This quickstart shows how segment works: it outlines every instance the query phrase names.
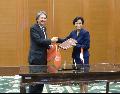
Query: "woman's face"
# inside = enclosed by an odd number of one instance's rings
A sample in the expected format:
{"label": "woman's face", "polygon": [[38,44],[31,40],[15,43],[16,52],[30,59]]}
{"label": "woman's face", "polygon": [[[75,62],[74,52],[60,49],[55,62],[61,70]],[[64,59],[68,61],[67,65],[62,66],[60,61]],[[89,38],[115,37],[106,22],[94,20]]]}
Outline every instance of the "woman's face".
{"label": "woman's face", "polygon": [[43,27],[46,23],[47,18],[45,14],[41,14],[39,18],[37,20],[38,24],[43,25]]}
{"label": "woman's face", "polygon": [[83,25],[81,20],[79,19],[76,23],[75,21],[75,26],[77,30],[80,30],[81,29]]}

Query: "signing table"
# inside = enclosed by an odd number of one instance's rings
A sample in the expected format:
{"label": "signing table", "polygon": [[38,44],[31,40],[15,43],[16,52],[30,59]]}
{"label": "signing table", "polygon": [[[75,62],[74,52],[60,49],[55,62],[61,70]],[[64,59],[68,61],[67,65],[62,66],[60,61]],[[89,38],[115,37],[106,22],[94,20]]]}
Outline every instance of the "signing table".
{"label": "signing table", "polygon": [[106,93],[110,92],[109,91],[109,82],[114,81],[120,81],[120,64],[113,64],[105,63],[102,63],[98,64],[83,65],[63,64],[59,70],[55,69],[52,65],[42,65],[20,66],[20,70],[19,74],[21,77],[20,89],[20,93],[25,93],[26,91],[26,86],[30,85],[39,84],[56,84],[65,85],[80,84],[84,82],[87,82],[106,81]]}

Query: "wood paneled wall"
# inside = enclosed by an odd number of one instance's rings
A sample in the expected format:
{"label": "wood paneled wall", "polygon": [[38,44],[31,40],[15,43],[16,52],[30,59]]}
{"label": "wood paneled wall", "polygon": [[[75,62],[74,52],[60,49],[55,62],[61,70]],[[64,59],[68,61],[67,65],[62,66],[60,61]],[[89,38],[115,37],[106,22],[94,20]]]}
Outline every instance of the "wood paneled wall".
{"label": "wood paneled wall", "polygon": [[10,0],[12,1],[6,0],[1,0],[0,3],[0,65],[9,65],[9,64],[13,66],[13,65],[17,65],[20,63],[16,62],[18,59],[18,44],[17,46],[18,42],[18,35],[19,37],[17,30],[17,21],[18,17],[17,10],[18,12],[17,4],[17,0]]}
{"label": "wood paneled wall", "polygon": [[[75,0],[74,2],[71,0],[53,0],[54,2],[54,30],[58,36],[63,37],[69,34],[69,31],[70,33],[73,28],[74,30],[73,24],[72,26],[72,21],[75,16],[83,16],[85,20],[85,27],[90,33],[91,38],[90,55],[90,63],[119,63],[120,61],[120,57],[119,59],[120,53],[120,45],[118,37],[120,34],[120,29],[119,25],[120,21],[120,17],[117,15],[120,15],[120,1],[118,0]],[[70,60],[71,52],[70,48],[68,51],[62,51],[62,54],[65,61],[65,59],[69,62]]]}
{"label": "wood paneled wall", "polygon": [[[63,38],[69,34],[74,28],[72,24],[72,20],[77,16],[83,16],[85,20],[85,24],[84,26],[90,33],[91,38],[90,53],[90,63],[100,63],[104,62],[111,63],[120,63],[120,42],[119,38],[120,34],[120,25],[119,27],[120,21],[120,0],[68,0],[1,0],[0,3],[0,66],[11,66],[28,65],[28,61],[29,41],[29,29],[32,24],[34,24],[35,20],[36,13],[40,10],[45,10],[48,14],[47,29],[49,38],[50,37],[57,36]],[[60,50],[62,54],[63,62],[66,61],[71,64],[71,57],[72,47],[71,49],[65,50]]]}

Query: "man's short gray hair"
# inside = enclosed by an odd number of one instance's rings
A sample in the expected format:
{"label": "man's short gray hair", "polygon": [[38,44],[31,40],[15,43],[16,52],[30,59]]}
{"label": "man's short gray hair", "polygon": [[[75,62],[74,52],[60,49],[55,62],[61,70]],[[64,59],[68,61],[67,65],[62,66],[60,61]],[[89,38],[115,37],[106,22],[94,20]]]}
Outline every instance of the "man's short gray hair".
{"label": "man's short gray hair", "polygon": [[36,16],[36,22],[42,13],[43,14],[46,15],[46,19],[47,17],[47,13],[44,11],[39,11]]}

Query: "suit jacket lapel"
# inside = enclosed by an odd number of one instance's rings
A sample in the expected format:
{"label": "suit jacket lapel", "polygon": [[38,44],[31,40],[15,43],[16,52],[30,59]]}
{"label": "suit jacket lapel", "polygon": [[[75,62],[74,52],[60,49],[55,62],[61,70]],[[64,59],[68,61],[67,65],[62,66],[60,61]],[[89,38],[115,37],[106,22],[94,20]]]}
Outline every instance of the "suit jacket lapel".
{"label": "suit jacket lapel", "polygon": [[44,39],[45,39],[45,34],[47,39],[46,28],[44,27],[45,28],[43,32],[42,28],[39,28],[41,27],[37,24],[36,23],[36,28],[39,33],[40,36]]}

